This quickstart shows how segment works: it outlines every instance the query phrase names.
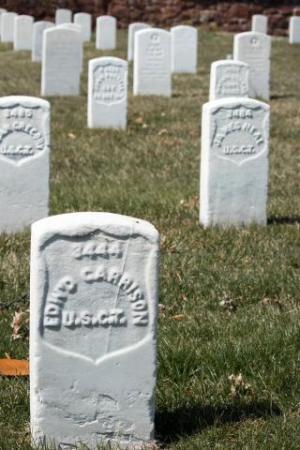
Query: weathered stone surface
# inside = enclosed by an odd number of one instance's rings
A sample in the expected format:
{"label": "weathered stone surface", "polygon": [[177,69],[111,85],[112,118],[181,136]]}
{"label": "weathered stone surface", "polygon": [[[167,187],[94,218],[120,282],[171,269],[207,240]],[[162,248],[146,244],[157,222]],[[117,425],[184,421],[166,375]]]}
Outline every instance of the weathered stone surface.
{"label": "weathered stone surface", "polygon": [[117,23],[115,18],[111,16],[101,16],[97,18],[96,27],[96,48],[103,50],[111,50],[116,48]]}
{"label": "weathered stone surface", "polygon": [[82,32],[82,37],[84,42],[89,42],[91,38],[92,17],[91,14],[80,12],[81,13],[76,13],[74,16],[74,23],[80,26],[81,26]]}
{"label": "weathered stone surface", "polygon": [[0,174],[0,232],[12,233],[20,231],[29,226],[35,221],[48,215],[49,179],[49,150],[50,106],[47,101],[32,97],[14,96],[0,98]]}
{"label": "weathered stone surface", "polygon": [[198,33],[196,28],[191,26],[179,25],[171,28],[171,67],[173,73],[197,73],[197,65]]}
{"label": "weathered stone surface", "polygon": [[31,50],[32,46],[33,24],[34,20],[32,16],[20,15],[15,18],[14,23],[14,50]]}
{"label": "weathered stone surface", "polygon": [[39,21],[33,24],[32,52],[32,61],[35,62],[41,62],[42,60],[43,41],[44,37],[44,31],[47,29],[55,26],[54,23],[47,21]]}
{"label": "weathered stone surface", "polygon": [[147,222],[134,218],[105,213],[77,213],[51,217],[37,222],[32,227],[30,310],[30,361],[31,429],[35,444],[43,443],[45,438],[64,449],[80,443],[92,448],[101,443],[120,444],[121,448],[131,450],[139,448],[153,440],[154,426],[154,391],[156,379],[156,333],[158,290],[159,235],[155,228]]}
{"label": "weathered stone surface", "polygon": [[290,18],[289,29],[289,43],[292,44],[299,44],[300,42],[300,17],[295,16]]}
{"label": "weathered stone surface", "polygon": [[207,103],[203,106],[202,117],[202,141],[200,191],[200,223],[206,227],[213,226],[237,226],[255,224],[265,225],[267,220],[266,213],[268,177],[269,123],[269,105],[252,99],[231,97]]}
{"label": "weathered stone surface", "polygon": [[128,61],[133,61],[134,55],[134,49],[135,35],[138,31],[149,28],[151,26],[145,23],[133,23],[129,25],[128,30],[128,40],[127,57]]}
{"label": "weathered stone surface", "polygon": [[14,23],[15,19],[17,16],[17,14],[13,12],[7,12],[0,15],[1,23],[1,42],[6,43],[13,43],[14,39]]}
{"label": "weathered stone surface", "polygon": [[249,92],[249,66],[241,61],[237,61],[230,59],[217,61],[211,64],[210,83],[210,101],[228,97],[247,97]]}

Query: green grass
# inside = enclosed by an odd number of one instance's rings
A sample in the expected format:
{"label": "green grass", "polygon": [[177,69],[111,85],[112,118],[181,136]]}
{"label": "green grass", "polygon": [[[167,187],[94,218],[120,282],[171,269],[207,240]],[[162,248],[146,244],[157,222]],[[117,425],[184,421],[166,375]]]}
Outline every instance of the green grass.
{"label": "green grass", "polygon": [[[198,223],[198,201],[201,105],[207,101],[210,63],[231,53],[232,35],[201,32],[200,37],[198,76],[174,76],[172,99],[129,97],[129,124],[126,132],[86,129],[87,70],[83,73],[80,98],[52,98],[51,214],[75,211],[109,211],[143,218],[153,223],[162,235],[160,302],[162,306],[159,323],[158,376],[156,404],[156,437],[161,446],[170,450],[219,449],[225,450],[300,449],[300,200],[300,99],[299,82],[300,46],[291,46],[283,39],[273,40],[272,73],[270,174],[268,213],[269,222],[267,228],[251,227],[238,230],[202,229]],[[17,236],[0,236],[0,357],[28,358],[28,338],[12,342],[10,325],[15,310],[26,310],[28,306],[29,284],[29,252],[30,234],[26,232]],[[29,431],[28,379],[0,379],[0,450],[31,449]],[[14,53],[4,44],[1,49],[0,95],[22,94],[39,96],[40,82],[40,65],[31,63],[28,53]],[[120,31],[119,50],[112,55],[126,57],[126,34]],[[109,53],[96,52],[91,44],[85,50],[85,70],[89,58]],[[240,374],[244,382],[234,388],[228,376]]]}

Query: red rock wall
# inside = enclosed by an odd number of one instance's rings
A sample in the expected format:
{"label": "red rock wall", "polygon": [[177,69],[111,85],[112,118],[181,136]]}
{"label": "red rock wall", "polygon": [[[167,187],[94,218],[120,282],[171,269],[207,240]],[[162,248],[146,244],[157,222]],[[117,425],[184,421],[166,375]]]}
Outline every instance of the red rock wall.
{"label": "red rock wall", "polygon": [[75,12],[84,11],[97,15],[109,13],[118,18],[119,27],[127,27],[130,22],[137,21],[144,21],[160,26],[168,26],[181,23],[203,26],[210,29],[220,29],[233,32],[250,30],[252,14],[266,14],[269,18],[269,34],[285,35],[288,27],[288,18],[294,13],[300,15],[299,0],[292,0],[288,1],[282,0],[243,1],[239,2],[210,0],[0,0],[0,7],[23,14],[25,13],[34,15],[36,19],[53,18],[56,7],[66,7],[71,9]]}

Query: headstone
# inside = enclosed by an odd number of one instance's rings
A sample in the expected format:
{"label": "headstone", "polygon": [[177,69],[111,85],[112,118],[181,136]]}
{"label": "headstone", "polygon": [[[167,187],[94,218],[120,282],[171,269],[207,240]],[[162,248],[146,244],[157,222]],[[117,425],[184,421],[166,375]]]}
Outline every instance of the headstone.
{"label": "headstone", "polygon": [[299,44],[300,42],[300,17],[298,16],[293,16],[295,17],[291,17],[289,23],[289,43],[292,44]]}
{"label": "headstone", "polygon": [[172,54],[171,59],[172,73],[197,73],[197,59],[198,37],[198,33],[196,28],[191,26],[179,25],[171,28],[171,50]]}
{"label": "headstone", "polygon": [[82,37],[81,32],[61,27],[55,27],[44,31],[43,53],[42,70],[42,87],[41,91],[43,96],[66,96],[79,95],[80,87],[80,73],[82,57]]}
{"label": "headstone", "polygon": [[91,38],[91,31],[92,23],[91,14],[82,12],[80,13],[76,13],[74,16],[74,23],[81,26],[82,30],[82,32],[83,42],[89,42]]}
{"label": "headstone", "polygon": [[17,14],[13,12],[8,12],[1,14],[0,18],[1,20],[1,41],[4,43],[12,43],[14,40],[14,21],[17,16]]}
{"label": "headstone", "polygon": [[102,50],[112,50],[116,48],[116,42],[117,22],[115,17],[109,16],[101,16],[97,18],[96,25],[96,48]]}
{"label": "headstone", "polygon": [[66,23],[71,23],[72,21],[72,11],[68,9],[61,8],[56,10],[55,19],[55,21],[56,25],[60,25]]}
{"label": "headstone", "polygon": [[268,17],[264,15],[257,14],[252,16],[252,31],[254,32],[258,32],[267,34],[268,32]]}
{"label": "headstone", "polygon": [[88,105],[88,127],[93,128],[110,128],[125,129],[127,125],[127,90],[128,62],[121,59],[113,57],[103,57],[90,60],[89,65]]}
{"label": "headstone", "polygon": [[253,99],[243,98],[226,98],[207,103],[203,106],[202,119],[202,142],[200,192],[200,222],[204,227],[215,226],[237,226],[255,224],[266,225],[266,213],[268,177],[269,105]]}
{"label": "headstone", "polygon": [[170,33],[164,30],[155,28],[151,28],[139,31],[135,34],[134,55],[134,85],[133,89],[134,95],[150,95],[171,96],[171,40]]}
{"label": "headstone", "polygon": [[128,28],[128,42],[127,57],[128,61],[133,61],[134,55],[134,42],[135,34],[139,31],[140,31],[144,29],[151,28],[149,24],[144,23],[136,22],[131,24],[130,24]]}
{"label": "headstone", "polygon": [[37,220],[47,216],[48,212],[49,156],[49,138],[50,106],[48,102],[39,98],[18,96],[0,97],[0,212],[0,232],[12,233],[21,231]]}
{"label": "headstone", "polygon": [[249,32],[234,35],[234,59],[239,60],[249,65],[250,70],[249,87],[249,97],[260,97],[266,100],[269,100],[270,94],[269,80],[270,76],[270,64],[271,42],[271,37],[263,33]]}
{"label": "headstone", "polygon": [[74,213],[56,216],[36,222],[32,227],[30,309],[30,365],[31,425],[33,439],[36,445],[46,442],[54,443],[60,448],[70,448],[78,444],[92,448],[99,444],[108,444],[110,448],[133,450],[144,448],[152,441],[154,429],[154,391],[156,380],[156,335],[158,280],[159,234],[150,223],[137,219],[110,213]]}
{"label": "headstone", "polygon": [[44,31],[47,29],[55,26],[52,22],[48,21],[39,21],[33,24],[32,52],[32,61],[35,62],[41,62],[42,60],[42,51],[43,47]]}
{"label": "headstone", "polygon": [[66,29],[78,31],[81,37],[82,44],[80,48],[80,53],[78,57],[80,65],[80,72],[82,72],[83,68],[84,61],[83,60],[84,54],[83,43],[84,45],[82,26],[78,24],[72,23],[67,23],[57,26],[57,28],[61,28]]}
{"label": "headstone", "polygon": [[216,61],[211,65],[210,82],[210,101],[226,97],[248,97],[249,87],[249,66],[241,61],[229,60],[221,60],[220,61]]}
{"label": "headstone", "polygon": [[14,23],[14,50],[31,50],[32,46],[33,24],[34,20],[32,16],[24,15],[20,15],[15,18]]}

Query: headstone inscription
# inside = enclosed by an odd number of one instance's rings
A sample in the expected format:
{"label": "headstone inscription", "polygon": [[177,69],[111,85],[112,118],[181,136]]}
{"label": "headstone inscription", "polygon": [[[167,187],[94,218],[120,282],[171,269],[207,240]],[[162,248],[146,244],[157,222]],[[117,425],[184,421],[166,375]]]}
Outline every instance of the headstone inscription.
{"label": "headstone inscription", "polygon": [[220,60],[212,63],[210,77],[210,101],[226,97],[247,97],[249,90],[249,66],[241,61],[229,60]]}
{"label": "headstone inscription", "polygon": [[1,41],[4,43],[13,43],[14,39],[14,21],[17,16],[17,14],[13,12],[8,12],[1,14],[0,18],[1,20]]}
{"label": "headstone inscription", "polygon": [[130,24],[128,28],[128,42],[127,57],[128,61],[133,61],[134,55],[134,44],[135,34],[139,31],[143,30],[144,29],[151,28],[149,24],[144,23],[136,22],[131,24]]}
{"label": "headstone inscription", "polygon": [[173,73],[197,73],[197,57],[198,37],[198,33],[196,28],[191,26],[180,25],[175,27],[171,28],[171,65]]}
{"label": "headstone inscription", "polygon": [[207,103],[203,106],[202,119],[202,141],[200,191],[200,222],[204,227],[215,226],[237,226],[255,224],[266,225],[266,213],[268,177],[269,105],[253,99],[232,97]]}
{"label": "headstone inscription", "polygon": [[258,14],[252,16],[252,31],[254,32],[258,32],[267,34],[268,30],[268,17],[264,15]]}
{"label": "headstone inscription", "polygon": [[289,23],[289,43],[292,44],[299,44],[300,42],[300,17],[298,16],[293,16],[295,17],[291,17]]}
{"label": "headstone inscription", "polygon": [[158,281],[159,234],[150,223],[129,217],[106,213],[75,213],[51,217],[37,222],[32,227],[30,307],[31,318],[30,329],[30,363],[31,427],[34,441],[37,445],[46,441],[54,442],[61,448],[68,448],[79,443],[93,449],[98,444],[111,444],[112,448],[141,449],[154,437],[154,391],[156,379],[156,334]]}
{"label": "headstone inscription", "polygon": [[21,231],[35,221],[48,215],[49,152],[50,106],[48,102],[39,98],[19,96],[0,97],[0,212],[0,232],[12,233]]}
{"label": "headstone inscription", "polygon": [[74,23],[82,27],[82,32],[83,42],[89,42],[91,38],[91,31],[92,23],[91,14],[82,12],[74,14]]}
{"label": "headstone inscription", "polygon": [[79,95],[80,85],[80,73],[82,57],[82,36],[79,31],[68,29],[61,26],[44,30],[42,70],[42,86],[41,91],[43,96],[66,96]]}
{"label": "headstone inscription", "polygon": [[90,60],[89,65],[88,105],[88,128],[109,128],[126,129],[127,123],[127,89],[128,67],[127,61],[113,57],[103,57]]}
{"label": "headstone inscription", "polygon": [[270,69],[271,37],[263,33],[251,32],[236,34],[234,40],[234,59],[239,60],[249,65],[250,72],[249,85],[249,97],[260,97],[268,101],[270,97],[270,85],[269,87]]}
{"label": "headstone inscription", "polygon": [[56,10],[55,19],[55,21],[56,25],[60,25],[66,23],[71,23],[72,21],[72,11],[68,9],[61,8]]}
{"label": "headstone inscription", "polygon": [[33,22],[34,20],[32,16],[24,15],[18,15],[14,20],[14,50],[31,50],[32,46]]}
{"label": "headstone inscription", "polygon": [[135,34],[134,55],[134,82],[133,91],[134,95],[150,95],[171,96],[171,42],[170,33],[164,30],[156,28],[151,28],[139,31]]}
{"label": "headstone inscription", "polygon": [[55,26],[53,22],[47,21],[39,21],[33,24],[32,52],[32,61],[35,62],[41,62],[42,60],[43,41],[44,37],[44,31],[47,29]]}
{"label": "headstone inscription", "polygon": [[96,25],[96,48],[102,50],[112,50],[116,48],[116,43],[117,23],[116,18],[111,16],[105,15],[107,16],[101,16],[97,18]]}

